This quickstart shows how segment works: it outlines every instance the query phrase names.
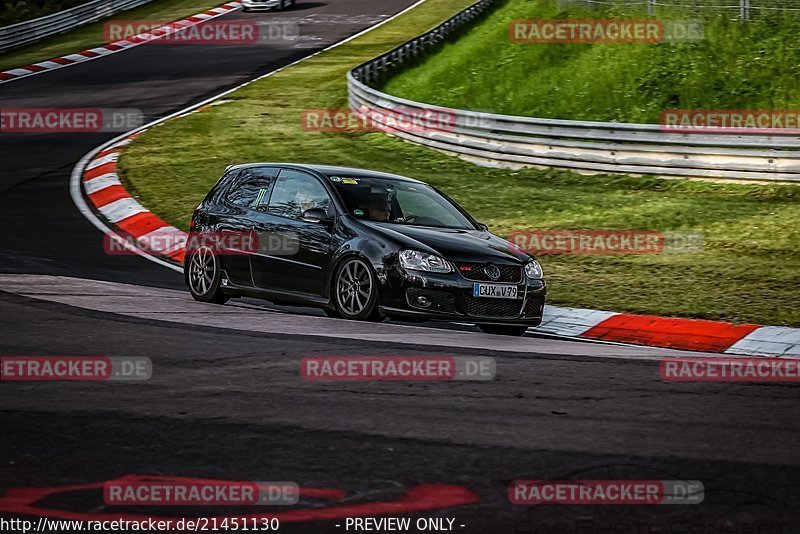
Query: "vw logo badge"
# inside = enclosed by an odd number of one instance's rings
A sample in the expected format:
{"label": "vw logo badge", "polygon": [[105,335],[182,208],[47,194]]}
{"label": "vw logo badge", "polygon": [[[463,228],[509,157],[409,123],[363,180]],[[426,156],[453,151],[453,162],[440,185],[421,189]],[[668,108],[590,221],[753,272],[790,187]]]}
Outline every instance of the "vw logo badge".
{"label": "vw logo badge", "polygon": [[500,278],[501,274],[500,268],[493,264],[489,264],[484,267],[484,271],[489,278],[493,280],[497,280]]}

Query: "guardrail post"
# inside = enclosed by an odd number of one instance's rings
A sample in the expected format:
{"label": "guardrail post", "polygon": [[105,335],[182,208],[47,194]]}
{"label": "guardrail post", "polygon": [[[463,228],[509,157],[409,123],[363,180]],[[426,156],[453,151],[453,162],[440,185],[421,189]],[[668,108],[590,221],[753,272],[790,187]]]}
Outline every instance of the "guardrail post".
{"label": "guardrail post", "polygon": [[750,0],[740,0],[740,20],[744,21],[748,21],[750,17]]}

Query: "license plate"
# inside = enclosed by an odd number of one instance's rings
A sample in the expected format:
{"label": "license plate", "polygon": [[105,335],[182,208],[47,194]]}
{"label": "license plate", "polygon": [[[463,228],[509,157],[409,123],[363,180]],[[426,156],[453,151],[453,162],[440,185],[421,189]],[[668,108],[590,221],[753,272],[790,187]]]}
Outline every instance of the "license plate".
{"label": "license plate", "polygon": [[498,298],[507,299],[518,299],[518,287],[515,285],[491,284],[475,283],[473,287],[473,296],[476,297]]}

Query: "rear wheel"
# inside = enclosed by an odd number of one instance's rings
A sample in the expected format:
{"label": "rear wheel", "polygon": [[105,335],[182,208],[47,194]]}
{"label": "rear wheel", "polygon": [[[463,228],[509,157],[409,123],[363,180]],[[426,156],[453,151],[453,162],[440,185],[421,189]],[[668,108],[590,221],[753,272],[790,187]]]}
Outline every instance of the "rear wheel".
{"label": "rear wheel", "polygon": [[529,326],[519,326],[497,325],[478,325],[481,331],[488,334],[511,336],[522,336],[527,330]]}
{"label": "rear wheel", "polygon": [[338,315],[345,319],[362,320],[380,320],[377,283],[376,278],[372,270],[364,260],[353,258],[344,261],[337,270],[333,283],[334,302]]}
{"label": "rear wheel", "polygon": [[221,269],[219,259],[209,247],[199,247],[191,253],[185,264],[185,268],[190,292],[196,301],[223,304],[229,300],[228,296],[224,294],[220,286],[221,276]]}

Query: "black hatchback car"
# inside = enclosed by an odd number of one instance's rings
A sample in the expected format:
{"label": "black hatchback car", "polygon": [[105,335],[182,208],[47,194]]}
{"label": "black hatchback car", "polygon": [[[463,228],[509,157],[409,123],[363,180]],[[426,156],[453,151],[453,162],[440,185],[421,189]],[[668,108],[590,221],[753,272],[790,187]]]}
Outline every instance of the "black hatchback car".
{"label": "black hatchback car", "polygon": [[379,320],[387,316],[405,319],[439,319],[475,323],[486,333],[518,335],[541,323],[546,289],[541,267],[533,258],[491,233],[444,193],[421,181],[386,173],[333,166],[261,163],[231,166],[193,213],[186,251],[185,280],[195,300],[224,304],[230,297],[250,296],[281,304],[321,307],[331,316],[362,320]]}

